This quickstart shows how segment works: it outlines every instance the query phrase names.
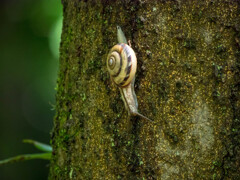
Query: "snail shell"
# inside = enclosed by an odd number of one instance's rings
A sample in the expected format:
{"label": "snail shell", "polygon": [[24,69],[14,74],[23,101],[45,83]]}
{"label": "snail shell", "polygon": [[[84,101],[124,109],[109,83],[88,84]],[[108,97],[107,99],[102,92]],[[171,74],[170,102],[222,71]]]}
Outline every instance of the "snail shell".
{"label": "snail shell", "polygon": [[107,68],[113,81],[116,85],[120,87],[124,87],[130,84],[133,79],[134,79],[136,71],[137,65],[137,59],[135,54],[132,48],[126,44],[122,43],[115,45],[110,51],[107,58]]}

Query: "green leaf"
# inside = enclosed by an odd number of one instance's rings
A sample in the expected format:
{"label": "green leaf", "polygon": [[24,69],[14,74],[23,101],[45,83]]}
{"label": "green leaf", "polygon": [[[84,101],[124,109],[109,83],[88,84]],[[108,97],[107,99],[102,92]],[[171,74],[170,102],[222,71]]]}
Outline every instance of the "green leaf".
{"label": "green leaf", "polygon": [[28,139],[24,139],[23,141],[24,143],[28,143],[32,144],[38,149],[45,152],[52,152],[52,147],[49,145],[42,143],[39,142],[34,140]]}
{"label": "green leaf", "polygon": [[51,153],[39,153],[37,154],[26,154],[20,155],[13,157],[3,160],[0,161],[0,166],[8,163],[12,163],[28,160],[37,159],[41,159],[50,160],[51,158]]}

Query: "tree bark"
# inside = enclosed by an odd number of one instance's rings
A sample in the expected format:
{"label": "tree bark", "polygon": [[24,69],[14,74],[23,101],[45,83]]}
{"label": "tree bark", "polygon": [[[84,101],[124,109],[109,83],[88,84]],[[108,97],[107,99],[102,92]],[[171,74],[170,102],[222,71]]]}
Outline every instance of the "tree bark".
{"label": "tree bark", "polygon": [[[60,66],[57,91],[56,113],[52,135],[53,155],[50,168],[49,179],[176,179],[240,179],[240,174],[240,94],[240,8],[239,1],[229,0],[209,0],[193,1],[177,0],[147,1],[143,0],[135,1],[96,1],[62,0],[64,12],[63,28],[60,51]],[[155,121],[152,123],[138,117],[129,117],[120,96],[119,90],[111,81],[106,66],[106,58],[111,47],[117,44],[116,29],[117,24],[121,26],[128,40],[131,40],[132,47],[137,54],[138,64],[135,85],[135,90],[138,100],[140,112]]]}

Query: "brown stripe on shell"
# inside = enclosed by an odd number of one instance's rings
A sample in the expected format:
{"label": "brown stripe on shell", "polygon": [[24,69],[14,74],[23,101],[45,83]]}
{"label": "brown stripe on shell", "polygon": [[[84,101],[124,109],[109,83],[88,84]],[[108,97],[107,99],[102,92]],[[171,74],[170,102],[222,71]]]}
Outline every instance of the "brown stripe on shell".
{"label": "brown stripe on shell", "polygon": [[[126,77],[124,79],[119,85],[121,85],[125,84],[125,82],[129,79],[132,66],[131,59],[132,61],[131,55],[128,56],[128,61],[127,66],[125,70],[126,74]],[[127,50],[126,52],[128,53]]]}
{"label": "brown stripe on shell", "polygon": [[[124,46],[121,45],[123,44],[117,44],[119,45],[123,48],[120,48],[119,52],[115,51],[116,52],[120,54],[119,58],[120,56],[120,66],[118,72],[116,74],[112,75],[113,78],[117,77],[120,73],[122,68],[122,60],[121,53],[125,45],[123,43]],[[113,52],[114,52],[114,51],[113,50]]]}
{"label": "brown stripe on shell", "polygon": [[[120,54],[120,66],[118,72],[116,74],[112,75],[112,77],[116,77],[120,74],[122,67],[122,58]],[[118,53],[118,52],[117,51],[117,53]]]}
{"label": "brown stripe on shell", "polygon": [[[130,73],[124,78],[124,80],[118,85],[122,85],[121,86],[129,79],[130,75]],[[132,66],[131,64],[128,68],[129,73],[130,72],[131,70]],[[128,84],[127,83],[127,85],[128,85]]]}

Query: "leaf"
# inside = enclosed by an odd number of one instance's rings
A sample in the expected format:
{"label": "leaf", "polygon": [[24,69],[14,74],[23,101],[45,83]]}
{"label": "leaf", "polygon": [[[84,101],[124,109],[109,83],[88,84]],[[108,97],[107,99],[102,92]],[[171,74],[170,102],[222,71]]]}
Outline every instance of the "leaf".
{"label": "leaf", "polygon": [[50,160],[51,158],[51,153],[39,153],[37,154],[26,154],[20,155],[13,157],[3,160],[0,161],[0,166],[8,163],[12,163],[28,160],[37,159],[41,159]]}
{"label": "leaf", "polygon": [[38,149],[45,152],[52,152],[52,147],[49,145],[42,143],[39,142],[34,140],[28,139],[24,139],[23,141],[24,143],[28,143],[32,144]]}

